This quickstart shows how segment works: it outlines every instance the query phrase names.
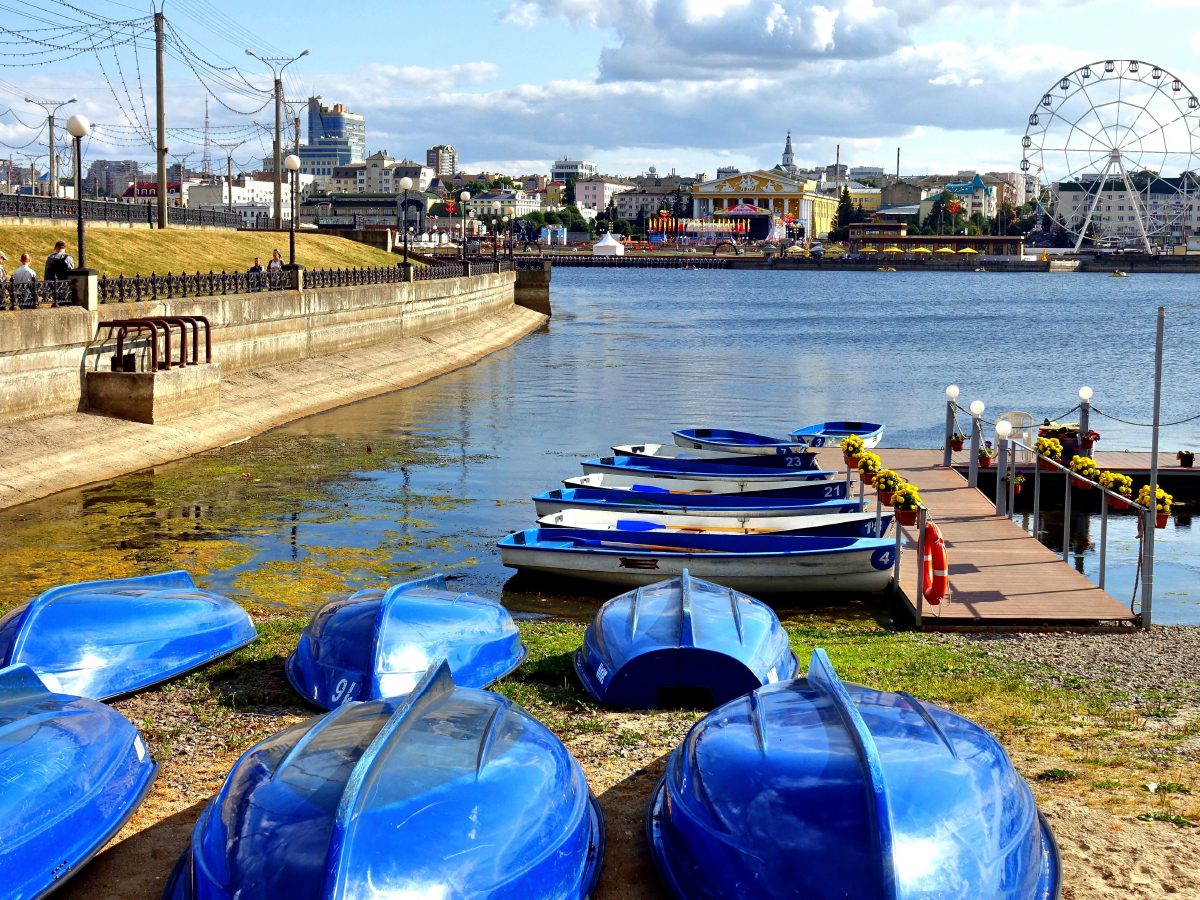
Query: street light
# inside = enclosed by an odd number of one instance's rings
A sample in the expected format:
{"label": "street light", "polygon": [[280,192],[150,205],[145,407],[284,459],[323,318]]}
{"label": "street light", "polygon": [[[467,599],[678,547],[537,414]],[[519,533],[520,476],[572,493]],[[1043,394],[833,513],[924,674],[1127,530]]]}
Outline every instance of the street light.
{"label": "street light", "polygon": [[296,266],[295,250],[296,238],[296,218],[297,212],[296,208],[298,185],[298,171],[301,165],[300,157],[290,153],[284,161],[284,166],[290,171],[289,179],[291,183],[291,212],[289,242],[289,265]]}
{"label": "street light", "polygon": [[466,245],[467,241],[466,232],[466,228],[467,210],[466,203],[471,197],[470,193],[464,190],[460,193],[459,198],[461,202],[462,216],[462,261],[466,263]]}
{"label": "street light", "polygon": [[[65,101],[37,100],[25,97],[26,102],[42,107],[48,117],[49,133],[49,161],[48,165],[51,197],[57,198],[58,189],[57,184],[57,163],[55,153],[55,114],[59,108],[76,102],[76,98]],[[36,183],[32,189],[36,192]]]}
{"label": "street light", "polygon": [[957,385],[951,385],[946,388],[946,396],[950,401],[954,401],[959,395],[960,391]]}
{"label": "street light", "polygon": [[510,259],[513,255],[514,251],[513,228],[515,224],[514,208],[510,206],[505,208],[506,215],[504,220],[509,222],[508,231],[508,248]]}
{"label": "street light", "polygon": [[274,186],[274,214],[277,229],[282,213],[281,132],[282,108],[283,100],[282,73],[290,65],[300,59],[309,55],[310,51],[306,49],[299,56],[291,58],[283,57],[263,57],[246,48],[246,54],[262,62],[270,68],[274,77],[275,118],[273,162]]}
{"label": "street light", "polygon": [[408,191],[413,187],[413,180],[409,177],[405,176],[399,180],[399,186],[402,190],[403,194],[402,209],[402,215],[401,219],[398,223],[403,230],[404,236],[404,263],[409,264],[408,251],[408,224],[407,207]]}
{"label": "street light", "polygon": [[75,187],[77,214],[77,248],[78,254],[77,269],[86,269],[85,259],[84,230],[81,165],[82,159],[81,152],[81,140],[90,133],[90,124],[87,118],[78,114],[73,116],[68,120],[67,127],[68,133],[75,138]]}

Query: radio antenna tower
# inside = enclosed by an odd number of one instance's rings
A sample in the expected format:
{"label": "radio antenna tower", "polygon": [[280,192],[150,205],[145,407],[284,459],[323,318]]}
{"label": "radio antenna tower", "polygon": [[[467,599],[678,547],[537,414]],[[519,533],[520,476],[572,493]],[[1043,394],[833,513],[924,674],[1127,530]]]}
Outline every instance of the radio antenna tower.
{"label": "radio antenna tower", "polygon": [[205,119],[202,162],[201,165],[202,175],[206,180],[212,178],[212,158],[211,154],[208,101],[206,96],[205,103]]}

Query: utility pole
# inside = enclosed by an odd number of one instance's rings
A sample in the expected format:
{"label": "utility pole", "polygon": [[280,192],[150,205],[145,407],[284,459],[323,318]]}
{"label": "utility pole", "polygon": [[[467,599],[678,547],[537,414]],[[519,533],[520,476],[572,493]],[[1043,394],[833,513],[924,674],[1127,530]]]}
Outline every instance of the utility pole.
{"label": "utility pole", "polygon": [[261,61],[271,69],[274,79],[275,118],[273,160],[274,200],[274,216],[276,230],[280,227],[282,212],[282,133],[283,92],[282,75],[287,66],[308,55],[310,51],[306,49],[299,56],[291,58],[281,57],[262,57],[247,48],[245,53]]}
{"label": "utility pole", "polygon": [[164,15],[162,11],[155,11],[154,16],[155,39],[156,45],[156,73],[157,163],[157,194],[158,228],[165,229],[168,224],[166,157],[168,150],[165,141],[165,91],[164,68]]}
{"label": "utility pole", "polygon": [[56,157],[55,156],[55,115],[58,109],[66,105],[76,102],[75,98],[65,101],[36,100],[29,98],[25,98],[26,102],[42,107],[48,117],[49,135],[48,143],[49,151],[49,168],[50,196],[56,199],[58,194]]}
{"label": "utility pole", "polygon": [[227,155],[227,180],[229,191],[227,209],[231,214],[234,210],[232,172],[232,157],[233,153],[248,141],[242,141],[235,143],[229,143],[225,144],[214,142],[216,146],[226,151]]}

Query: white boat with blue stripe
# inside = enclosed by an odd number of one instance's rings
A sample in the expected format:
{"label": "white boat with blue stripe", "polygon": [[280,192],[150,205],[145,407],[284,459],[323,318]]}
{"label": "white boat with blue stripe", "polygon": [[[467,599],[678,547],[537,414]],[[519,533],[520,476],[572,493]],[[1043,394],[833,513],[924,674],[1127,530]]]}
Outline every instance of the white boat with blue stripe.
{"label": "white boat with blue stripe", "polygon": [[[586,460],[581,464],[585,474],[601,473],[628,474],[654,478],[681,478],[694,480],[747,481],[829,481],[842,474],[831,470],[823,470],[801,466],[780,468],[771,468],[731,464],[719,461],[699,460],[660,460],[642,457],[616,456]],[[808,456],[796,455],[763,458],[807,462]]]}
{"label": "white boat with blue stripe", "polygon": [[814,448],[837,445],[845,437],[856,436],[862,439],[865,449],[873,449],[880,443],[885,425],[876,423],[845,421],[834,421],[814,424],[793,431],[789,436],[798,443]]}
{"label": "white boat with blue stripe", "polygon": [[784,440],[754,433],[723,429],[700,428],[678,430],[673,432],[674,441],[679,447],[701,450],[723,451],[749,455],[775,455],[798,454],[810,452],[806,444],[792,440]]}
{"label": "white boat with blue stripe", "polygon": [[685,465],[695,461],[774,469],[815,469],[819,467],[816,453],[807,452],[788,454],[760,455],[740,453],[728,450],[708,450],[683,447],[673,444],[646,443],[640,444],[616,445],[611,448],[615,456],[639,457],[652,460],[661,465],[675,460]]}
{"label": "white boat with blue stripe", "polygon": [[731,495],[672,493],[656,486],[645,491],[590,489],[586,488],[556,489],[539,493],[533,497],[537,516],[543,516],[569,509],[589,509],[674,515],[698,515],[731,519],[738,521],[754,518],[798,516],[861,512],[864,504],[846,498],[845,483],[839,482],[836,496],[829,498],[763,496],[757,493]]}
{"label": "white boat with blue stripe", "polygon": [[597,530],[660,531],[683,533],[750,534],[804,534],[837,537],[880,537],[886,535],[893,518],[891,511],[880,515],[877,535],[875,511],[786,516],[749,516],[735,519],[727,516],[680,515],[583,508],[564,510],[538,517],[538,524],[543,528],[576,528]]}
{"label": "white boat with blue stripe", "polygon": [[732,495],[751,493],[761,496],[779,496],[824,499],[840,499],[846,496],[846,481],[828,481],[741,479],[736,480],[694,479],[669,476],[628,475],[604,472],[574,477],[562,481],[565,488],[583,488],[650,493]]}

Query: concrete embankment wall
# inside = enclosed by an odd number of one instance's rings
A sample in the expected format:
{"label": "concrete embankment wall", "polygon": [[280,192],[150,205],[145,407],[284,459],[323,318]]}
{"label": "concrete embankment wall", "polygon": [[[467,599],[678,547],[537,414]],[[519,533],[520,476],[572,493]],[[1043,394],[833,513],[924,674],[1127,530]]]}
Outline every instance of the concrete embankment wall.
{"label": "concrete embankment wall", "polygon": [[[503,273],[421,282],[107,304],[92,312],[77,307],[0,312],[0,425],[83,410],[86,406],[85,371],[108,368],[116,337],[102,323],[118,319],[158,316],[205,316],[212,325],[213,358],[221,364],[223,376],[308,360],[417,336],[513,307],[516,274]],[[178,358],[177,330],[171,353]]]}

